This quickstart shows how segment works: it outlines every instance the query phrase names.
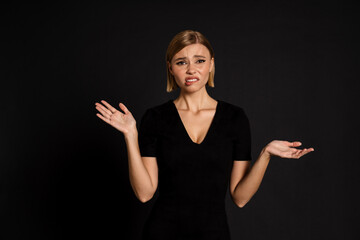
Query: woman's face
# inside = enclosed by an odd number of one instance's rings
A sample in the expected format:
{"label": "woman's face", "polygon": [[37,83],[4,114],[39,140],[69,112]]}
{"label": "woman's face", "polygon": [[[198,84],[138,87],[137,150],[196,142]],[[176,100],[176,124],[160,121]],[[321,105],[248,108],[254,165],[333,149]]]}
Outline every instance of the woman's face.
{"label": "woman's face", "polygon": [[196,44],[192,44],[183,48],[183,49],[176,54],[174,56],[169,64],[169,68],[171,73],[174,77],[177,84],[182,90],[189,92],[194,92],[199,90],[205,86],[209,78],[209,74],[212,70],[214,64],[214,60],[215,59],[211,58],[209,50],[203,45],[198,43]]}

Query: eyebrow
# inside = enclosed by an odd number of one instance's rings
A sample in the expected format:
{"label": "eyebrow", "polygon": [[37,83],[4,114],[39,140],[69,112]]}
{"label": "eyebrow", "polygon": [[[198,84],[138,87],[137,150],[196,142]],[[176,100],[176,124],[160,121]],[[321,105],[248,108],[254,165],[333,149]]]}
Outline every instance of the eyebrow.
{"label": "eyebrow", "polygon": [[183,58],[178,58],[173,61],[183,60],[187,58],[185,57],[181,57]]}
{"label": "eyebrow", "polygon": [[[195,58],[207,58],[205,56],[199,55],[194,55]],[[183,57],[175,59],[175,61],[182,60],[186,59],[186,57]]]}

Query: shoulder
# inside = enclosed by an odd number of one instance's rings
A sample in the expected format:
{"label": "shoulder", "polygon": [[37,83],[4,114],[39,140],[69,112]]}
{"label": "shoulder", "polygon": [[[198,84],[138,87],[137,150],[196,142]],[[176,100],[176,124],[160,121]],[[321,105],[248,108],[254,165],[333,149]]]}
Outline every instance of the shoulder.
{"label": "shoulder", "polygon": [[168,100],[168,101],[155,105],[146,109],[144,114],[143,115],[143,119],[151,119],[155,121],[157,121],[161,120],[167,116],[168,114],[169,116],[169,110],[171,110],[171,108],[172,100]]}
{"label": "shoulder", "polygon": [[161,103],[160,103],[149,108],[147,108],[145,112],[150,114],[159,115],[166,113],[169,109],[170,108],[171,100],[168,100],[168,101]]}
{"label": "shoulder", "polygon": [[140,127],[141,131],[150,132],[155,132],[158,127],[161,123],[158,121],[162,121],[162,117],[163,113],[166,109],[169,104],[169,102],[165,102],[165,103],[158,104],[154,106],[145,109],[145,111],[142,115],[140,122]]}
{"label": "shoulder", "polygon": [[245,129],[250,129],[250,123],[248,118],[243,108],[237,105],[224,101],[219,101],[222,105],[222,117],[226,122],[228,124],[224,124],[226,129],[231,132],[237,135],[241,134],[245,131],[248,131]]}
{"label": "shoulder", "polygon": [[232,103],[226,102],[228,101],[218,100],[221,105],[223,113],[222,115],[227,118],[232,119],[236,119],[246,117],[246,115],[244,109],[241,107]]}

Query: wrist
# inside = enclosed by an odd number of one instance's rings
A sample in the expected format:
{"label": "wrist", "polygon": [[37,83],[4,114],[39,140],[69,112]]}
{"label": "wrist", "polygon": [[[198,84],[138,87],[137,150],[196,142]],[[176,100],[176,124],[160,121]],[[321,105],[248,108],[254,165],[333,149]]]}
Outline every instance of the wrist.
{"label": "wrist", "polygon": [[261,155],[267,159],[270,159],[271,158],[271,154],[270,153],[268,150],[268,145],[267,145],[262,149],[261,154]]}
{"label": "wrist", "polygon": [[124,132],[124,136],[125,140],[128,140],[137,139],[138,135],[138,132],[136,128],[133,129],[126,132]]}

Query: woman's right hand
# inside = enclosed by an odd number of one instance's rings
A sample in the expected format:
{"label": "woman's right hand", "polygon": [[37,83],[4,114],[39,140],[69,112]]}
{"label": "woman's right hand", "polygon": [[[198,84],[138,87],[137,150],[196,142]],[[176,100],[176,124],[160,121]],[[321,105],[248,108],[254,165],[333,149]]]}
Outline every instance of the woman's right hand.
{"label": "woman's right hand", "polygon": [[103,105],[99,103],[95,103],[96,108],[101,114],[97,113],[96,115],[105,122],[112,126],[123,133],[125,135],[127,134],[136,132],[136,121],[131,113],[126,107],[124,104],[120,103],[119,104],[120,109],[123,110],[124,113],[123,113],[119,111],[108,103],[102,99],[101,103],[102,103],[106,106],[103,106]]}

